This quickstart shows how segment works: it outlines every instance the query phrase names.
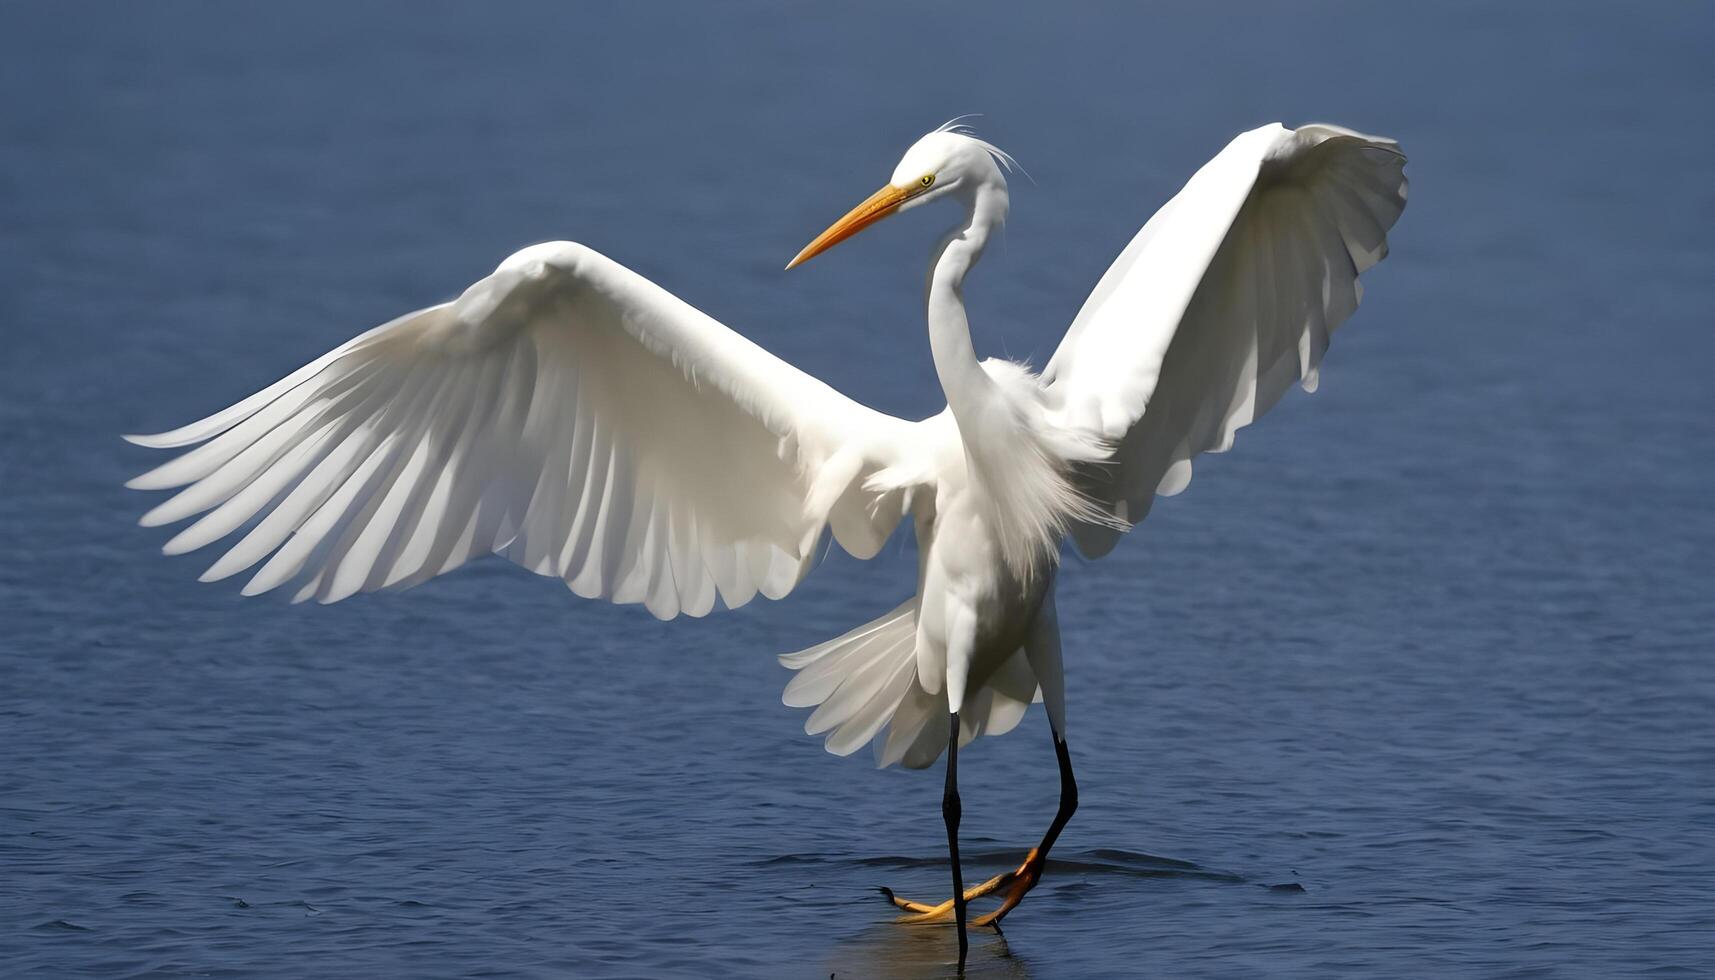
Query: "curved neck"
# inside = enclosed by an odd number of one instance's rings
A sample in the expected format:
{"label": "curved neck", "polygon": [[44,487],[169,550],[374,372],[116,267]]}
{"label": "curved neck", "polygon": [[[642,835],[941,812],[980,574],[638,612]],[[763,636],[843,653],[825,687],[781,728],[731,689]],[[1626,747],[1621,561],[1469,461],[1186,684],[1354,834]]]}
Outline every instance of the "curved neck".
{"label": "curved neck", "polygon": [[981,185],[969,198],[966,219],[946,236],[931,261],[927,286],[927,315],[932,355],[938,377],[956,420],[962,423],[980,405],[993,382],[981,367],[974,350],[962,296],[963,279],[979,260],[991,232],[1004,220],[1007,208],[1007,192]]}

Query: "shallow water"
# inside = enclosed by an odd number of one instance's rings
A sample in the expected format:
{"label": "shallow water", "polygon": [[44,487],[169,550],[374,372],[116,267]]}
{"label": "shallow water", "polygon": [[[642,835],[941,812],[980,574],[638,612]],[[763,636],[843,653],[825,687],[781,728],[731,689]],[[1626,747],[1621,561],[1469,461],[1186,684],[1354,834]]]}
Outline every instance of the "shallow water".
{"label": "shallow water", "polygon": [[[235,399],[373,322],[447,296],[521,243],[566,236],[594,244],[856,397],[903,415],[939,409],[918,308],[922,261],[948,216],[910,216],[786,277],[778,268],[809,236],[878,183],[918,133],[961,111],[1029,167],[1008,230],[969,288],[980,346],[1041,363],[1093,281],[1151,210],[1234,132],[1271,119],[1329,119],[1398,137],[1412,156],[1413,201],[1311,398],[1295,394],[1101,564],[1071,563],[1062,582],[1073,750],[1084,800],[1042,885],[998,937],[975,935],[970,973],[994,976],[1705,976],[1715,956],[1715,617],[1711,605],[1715,185],[1709,182],[1712,17],[1704,4],[1450,6],[1414,13],[1354,2],[1298,11],[905,5],[808,19],[790,7],[331,7],[314,23],[208,5],[7,7],[0,15],[0,308],[7,344],[0,427],[6,562],[0,564],[0,974],[28,976],[940,976],[949,973],[950,932],[892,927],[876,886],[933,899],[945,890],[939,777],[828,757],[777,697],[788,676],[772,659],[889,609],[913,578],[903,544],[868,564],[835,556],[789,601],[673,624],[585,601],[495,560],[408,592],[307,609],[194,582],[208,557],[161,559],[162,532],[132,526],[148,501],[118,485],[150,461],[115,434],[171,426]],[[963,754],[967,879],[1009,868],[1050,819],[1057,785],[1045,721],[1035,708],[1018,731]]]}

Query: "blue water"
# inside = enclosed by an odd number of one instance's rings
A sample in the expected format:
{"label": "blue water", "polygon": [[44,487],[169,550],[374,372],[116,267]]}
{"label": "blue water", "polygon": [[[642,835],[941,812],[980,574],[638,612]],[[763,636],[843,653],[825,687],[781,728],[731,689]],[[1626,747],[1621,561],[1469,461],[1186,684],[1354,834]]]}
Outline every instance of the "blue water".
{"label": "blue water", "polygon": [[[947,975],[952,934],[895,927],[874,886],[939,899],[945,887],[939,777],[828,757],[777,698],[788,675],[772,659],[886,610],[911,587],[913,559],[901,546],[866,564],[835,556],[789,601],[673,624],[590,602],[494,560],[405,593],[303,608],[194,582],[209,557],[160,558],[165,533],[133,526],[150,501],[118,485],[153,461],[116,434],[168,427],[230,402],[366,326],[454,293],[518,245],[561,236],[592,243],[854,396],[901,415],[939,409],[918,306],[925,251],[951,215],[909,215],[788,276],[779,266],[828,221],[879,183],[915,135],[962,111],[1028,167],[1006,236],[969,286],[983,349],[1042,361],[1099,273],[1150,212],[1233,133],[1266,121],[1327,119],[1399,138],[1411,156],[1412,202],[1313,396],[1293,395],[1102,563],[1072,562],[1062,581],[1073,753],[1084,793],[1044,883],[997,936],[975,934],[970,973],[1006,977],[1707,977],[1715,960],[1715,388],[1714,16],[1706,4],[1357,4],[873,5],[842,11],[783,4],[326,6],[7,4],[0,12],[0,530],[0,976],[871,977]],[[1058,786],[1045,722],[1036,708],[1018,731],[962,755],[968,880],[1011,866],[1047,824]]]}

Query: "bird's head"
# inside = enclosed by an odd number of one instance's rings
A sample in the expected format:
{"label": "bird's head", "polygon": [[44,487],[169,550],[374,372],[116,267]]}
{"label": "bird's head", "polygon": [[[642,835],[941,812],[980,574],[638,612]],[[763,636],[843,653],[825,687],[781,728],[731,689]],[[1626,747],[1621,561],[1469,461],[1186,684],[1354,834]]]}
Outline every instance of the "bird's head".
{"label": "bird's head", "polygon": [[957,196],[971,201],[980,190],[997,191],[1004,196],[1007,184],[1005,174],[1017,165],[1008,154],[974,135],[956,119],[921,137],[906,151],[888,183],[850,211],[813,240],[785,267],[790,270],[886,217],[930,203],[946,196]]}

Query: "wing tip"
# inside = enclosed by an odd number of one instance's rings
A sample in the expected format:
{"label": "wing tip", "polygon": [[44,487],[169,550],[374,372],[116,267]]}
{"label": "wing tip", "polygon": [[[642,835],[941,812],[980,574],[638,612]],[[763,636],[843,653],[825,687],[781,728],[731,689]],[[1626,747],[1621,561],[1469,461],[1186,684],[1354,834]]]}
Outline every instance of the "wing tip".
{"label": "wing tip", "polygon": [[1380,136],[1366,133],[1337,124],[1324,122],[1309,122],[1289,130],[1294,133],[1320,134],[1323,139],[1338,137],[1353,139],[1387,151],[1395,153],[1403,157],[1398,141],[1390,137]]}
{"label": "wing tip", "polygon": [[148,528],[160,527],[173,523],[175,518],[163,513],[163,509],[167,504],[162,504],[143,514],[138,520],[138,526]]}
{"label": "wing tip", "polygon": [[[205,441],[219,432],[211,433],[200,431],[216,416],[176,429],[155,433],[128,433],[119,435],[122,440],[133,445],[151,449],[171,449]],[[223,431],[231,426],[226,426],[218,431]]]}

